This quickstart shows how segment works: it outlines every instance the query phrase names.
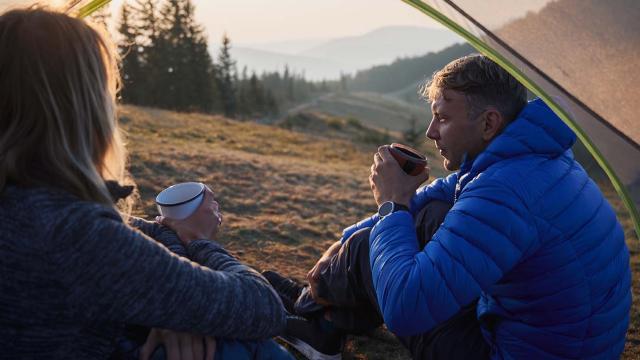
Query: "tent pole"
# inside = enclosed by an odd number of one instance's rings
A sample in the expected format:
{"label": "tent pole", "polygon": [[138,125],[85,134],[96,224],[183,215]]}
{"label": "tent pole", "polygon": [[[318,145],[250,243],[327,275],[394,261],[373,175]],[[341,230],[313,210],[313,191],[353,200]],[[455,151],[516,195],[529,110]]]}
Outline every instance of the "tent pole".
{"label": "tent pole", "polygon": [[[112,0],[92,0],[87,4],[81,7],[78,11],[76,15],[79,18],[83,18],[88,16],[100,8],[108,4]],[[78,4],[73,4],[68,8],[66,12],[68,13]]]}

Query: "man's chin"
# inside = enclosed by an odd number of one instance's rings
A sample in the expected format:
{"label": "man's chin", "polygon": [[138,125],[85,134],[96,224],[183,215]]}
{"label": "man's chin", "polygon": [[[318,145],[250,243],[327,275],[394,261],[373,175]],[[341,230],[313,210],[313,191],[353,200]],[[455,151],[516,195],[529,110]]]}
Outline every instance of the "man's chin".
{"label": "man's chin", "polygon": [[458,162],[457,164],[445,159],[443,164],[445,169],[449,171],[455,171],[459,170],[460,166],[460,165]]}

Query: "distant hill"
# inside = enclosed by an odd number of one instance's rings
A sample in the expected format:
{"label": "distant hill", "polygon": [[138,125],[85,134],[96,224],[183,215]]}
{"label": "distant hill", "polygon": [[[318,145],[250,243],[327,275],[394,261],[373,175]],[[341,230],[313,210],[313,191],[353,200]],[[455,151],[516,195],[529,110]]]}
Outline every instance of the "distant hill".
{"label": "distant hill", "polygon": [[366,70],[358,71],[354,77],[349,81],[347,85],[350,90],[363,91],[391,94],[400,99],[412,103],[419,103],[419,98],[417,92],[419,85],[429,78],[434,72],[453,60],[460,57],[474,52],[474,49],[468,44],[456,44],[436,52],[431,52],[423,56],[399,59],[388,65],[376,66]]}
{"label": "distant hill", "polygon": [[290,114],[302,112],[315,112],[347,118],[353,118],[371,127],[399,133],[411,127],[411,116],[416,119],[420,127],[426,127],[426,121],[431,117],[427,105],[418,106],[381,94],[362,92],[350,92],[348,93],[331,93],[299,106],[289,111]]}
{"label": "distant hill", "polygon": [[336,39],[300,53],[301,55],[343,62],[349,65],[354,69],[362,69],[374,65],[386,64],[397,58],[402,57],[421,55],[433,51],[437,51],[456,42],[460,41],[459,37],[451,31],[447,30],[410,26],[394,26],[381,28],[367,33],[363,35]]}
{"label": "distant hill", "polygon": [[302,39],[297,39],[263,43],[244,43],[236,44],[238,47],[254,49],[291,55],[299,55],[305,51],[326,43],[331,40],[328,38],[300,38]]}
{"label": "distant hill", "polygon": [[[377,65],[390,63],[395,59],[403,57],[421,55],[431,51],[437,51],[460,40],[456,35],[449,31],[422,27],[411,27],[398,26],[394,27],[384,27],[359,36],[354,36],[334,39],[322,42],[317,39],[308,39],[310,47],[304,46],[304,39],[270,44],[255,44],[251,47],[246,45],[232,46],[232,54],[240,70],[245,66],[250,70],[254,70],[258,72],[280,70],[286,65],[300,73],[304,72],[309,80],[338,79],[341,73],[348,74]],[[212,44],[210,48],[215,52],[219,46]]]}
{"label": "distant hill", "polygon": [[246,66],[249,71],[256,71],[258,74],[264,71],[277,71],[282,72],[286,65],[297,74],[304,74],[306,78],[311,80],[334,79],[340,77],[340,71],[336,69],[347,68],[346,64],[323,59],[268,51],[242,47],[233,47],[230,53],[237,63],[238,70],[241,71]]}

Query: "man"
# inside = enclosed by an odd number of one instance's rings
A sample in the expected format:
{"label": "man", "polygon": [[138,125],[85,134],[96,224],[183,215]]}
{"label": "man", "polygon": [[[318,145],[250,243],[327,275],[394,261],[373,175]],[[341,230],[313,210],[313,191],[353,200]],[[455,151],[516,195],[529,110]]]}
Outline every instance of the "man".
{"label": "man", "polygon": [[307,355],[319,354],[321,358],[339,358],[339,344],[345,331],[363,330],[382,321],[410,350],[414,358],[449,359],[469,359],[618,358],[623,350],[631,302],[629,256],[622,229],[610,205],[573,156],[570,149],[577,137],[540,99],[526,103],[526,91],[515,79],[488,58],[476,55],[455,60],[436,73],[423,92],[430,102],[433,116],[426,134],[434,142],[444,160],[444,167],[456,172],[415,191],[428,177],[428,170],[414,178],[403,173],[385,146],[375,154],[369,181],[380,213],[345,230],[342,242],[333,245],[309,273],[310,288],[301,289],[274,273],[266,274],[285,300],[292,296],[296,303],[289,310],[307,318],[290,317],[285,339],[299,348],[307,347]]}

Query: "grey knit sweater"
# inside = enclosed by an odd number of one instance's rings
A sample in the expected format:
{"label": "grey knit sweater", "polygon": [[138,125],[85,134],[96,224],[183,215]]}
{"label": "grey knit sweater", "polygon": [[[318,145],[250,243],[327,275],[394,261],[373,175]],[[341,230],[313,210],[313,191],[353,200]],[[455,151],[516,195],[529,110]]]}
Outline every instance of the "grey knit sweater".
{"label": "grey knit sweater", "polygon": [[212,241],[196,240],[184,250],[194,262],[173,254],[148,236],[164,239],[165,245],[178,252],[182,249],[173,233],[158,225],[137,220],[132,223],[142,231],[126,226],[115,211],[99,204],[81,201],[68,194],[51,190],[8,186],[0,196],[0,358],[95,359],[107,358],[113,351],[115,338],[120,334],[125,323],[212,335],[220,338],[257,339],[274,336],[283,329],[285,321],[284,309],[277,295],[257,272],[240,263]]}

